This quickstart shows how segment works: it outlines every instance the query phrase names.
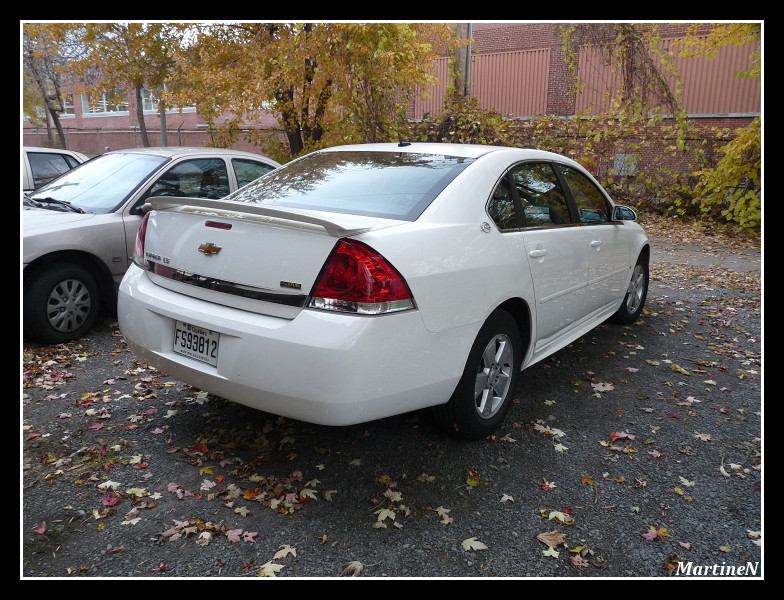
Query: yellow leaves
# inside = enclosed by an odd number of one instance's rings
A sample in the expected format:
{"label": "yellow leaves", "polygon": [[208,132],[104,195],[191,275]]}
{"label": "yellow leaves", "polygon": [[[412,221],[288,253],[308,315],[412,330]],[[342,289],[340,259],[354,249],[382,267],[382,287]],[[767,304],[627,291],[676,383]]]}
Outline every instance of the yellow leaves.
{"label": "yellow leaves", "polygon": [[478,485],[480,481],[478,472],[472,470],[468,472],[466,482],[469,486],[474,487]]}
{"label": "yellow leaves", "polygon": [[560,523],[566,525],[570,525],[574,523],[573,517],[571,515],[561,511],[551,511],[548,516],[549,521],[555,520]]}
{"label": "yellow leaves", "polygon": [[475,537],[474,537],[463,540],[461,543],[461,547],[466,551],[483,551],[489,548]]}
{"label": "yellow leaves", "polygon": [[292,555],[295,559],[297,555],[296,549],[287,544],[281,546],[273,557],[273,560],[278,560],[276,559],[284,558],[289,555]]}
{"label": "yellow leaves", "polygon": [[276,577],[276,573],[280,571],[284,566],[271,562],[273,561],[269,561],[258,569],[257,574],[258,577]]}
{"label": "yellow leaves", "polygon": [[386,508],[382,508],[374,512],[374,514],[378,515],[377,522],[374,526],[381,526],[386,527],[382,522],[386,519],[395,520],[396,516],[394,510]]}
{"label": "yellow leaves", "polygon": [[673,372],[679,373],[688,376],[692,375],[685,369],[676,364],[673,363],[671,368]]}

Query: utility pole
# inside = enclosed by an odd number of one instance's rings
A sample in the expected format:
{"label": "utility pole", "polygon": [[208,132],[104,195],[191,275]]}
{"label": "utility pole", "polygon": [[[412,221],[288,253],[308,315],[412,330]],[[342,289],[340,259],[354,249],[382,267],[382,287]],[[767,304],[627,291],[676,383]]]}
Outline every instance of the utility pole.
{"label": "utility pole", "polygon": [[472,51],[470,40],[472,35],[472,27],[471,23],[456,23],[456,29],[457,35],[464,43],[457,49],[457,53],[455,57],[456,70],[455,79],[455,91],[461,95],[468,96],[470,92],[471,51]]}

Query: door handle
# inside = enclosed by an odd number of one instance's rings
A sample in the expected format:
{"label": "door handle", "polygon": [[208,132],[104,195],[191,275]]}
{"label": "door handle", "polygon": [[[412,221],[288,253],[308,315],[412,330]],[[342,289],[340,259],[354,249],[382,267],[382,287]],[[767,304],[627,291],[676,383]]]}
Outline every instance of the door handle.
{"label": "door handle", "polygon": [[529,252],[529,257],[534,258],[540,258],[544,257],[547,253],[548,252],[544,249],[538,248],[540,249],[536,249]]}
{"label": "door handle", "polygon": [[589,243],[592,248],[600,249],[604,242],[600,240],[595,240]]}

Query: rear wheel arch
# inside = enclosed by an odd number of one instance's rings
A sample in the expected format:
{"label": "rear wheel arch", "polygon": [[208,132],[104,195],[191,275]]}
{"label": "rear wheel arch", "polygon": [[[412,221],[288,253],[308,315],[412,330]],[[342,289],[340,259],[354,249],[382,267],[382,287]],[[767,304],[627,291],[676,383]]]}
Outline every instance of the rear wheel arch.
{"label": "rear wheel arch", "polygon": [[522,348],[522,359],[524,360],[527,355],[530,348],[533,331],[533,318],[529,304],[523,299],[519,297],[515,297],[507,300],[498,306],[496,310],[506,312],[514,319],[517,324]]}
{"label": "rear wheel arch", "polygon": [[649,264],[650,258],[650,245],[647,244],[642,247],[638,256],[638,260],[643,260],[647,264]]}

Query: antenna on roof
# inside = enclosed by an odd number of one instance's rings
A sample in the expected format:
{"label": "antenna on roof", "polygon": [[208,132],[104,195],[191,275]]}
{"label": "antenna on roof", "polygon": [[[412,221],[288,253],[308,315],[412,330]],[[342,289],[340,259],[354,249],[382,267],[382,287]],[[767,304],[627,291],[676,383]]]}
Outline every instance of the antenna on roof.
{"label": "antenna on roof", "polygon": [[411,143],[409,142],[404,142],[400,133],[398,132],[399,143],[398,146],[401,147],[403,147],[411,145]]}

